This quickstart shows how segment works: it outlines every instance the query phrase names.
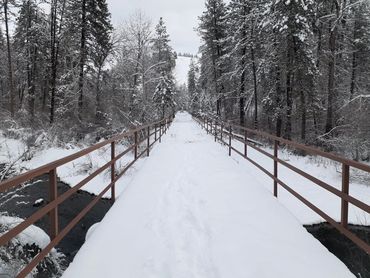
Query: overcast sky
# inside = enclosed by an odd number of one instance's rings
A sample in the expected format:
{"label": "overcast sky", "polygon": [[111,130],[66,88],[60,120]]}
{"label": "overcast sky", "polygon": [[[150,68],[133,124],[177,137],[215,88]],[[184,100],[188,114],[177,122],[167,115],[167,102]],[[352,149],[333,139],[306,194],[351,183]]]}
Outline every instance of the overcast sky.
{"label": "overcast sky", "polygon": [[112,14],[112,19],[115,26],[118,26],[127,18],[138,10],[143,11],[148,17],[152,19],[154,25],[158,22],[160,17],[163,17],[166,23],[171,39],[173,48],[178,52],[188,52],[193,54],[197,54],[200,43],[200,40],[197,34],[194,30],[198,24],[198,18],[202,13],[204,9],[204,0],[108,0],[110,10]]}

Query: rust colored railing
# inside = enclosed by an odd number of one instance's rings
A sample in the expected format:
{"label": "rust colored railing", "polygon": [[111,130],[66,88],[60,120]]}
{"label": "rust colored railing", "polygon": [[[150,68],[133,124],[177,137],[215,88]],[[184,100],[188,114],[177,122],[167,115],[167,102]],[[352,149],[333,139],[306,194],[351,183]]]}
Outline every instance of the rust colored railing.
{"label": "rust colored railing", "polygon": [[[263,132],[236,125],[206,116],[200,117],[192,116],[208,133],[214,135],[215,139],[228,146],[229,156],[234,152],[246,159],[260,170],[273,179],[273,187],[274,196],[278,198],[278,185],[282,187],[320,216],[363,250],[370,255],[370,245],[350,231],[348,228],[348,218],[349,204],[354,205],[370,215],[370,206],[367,204],[353,197],[349,194],[350,180],[350,167],[370,173],[370,166],[359,162],[343,158],[334,154],[288,140]],[[326,158],[339,163],[342,165],[342,190],[340,190],[279,158],[278,152],[281,145],[305,152],[309,154]],[[307,179],[341,199],[341,222],[339,223],[315,205],[293,189],[280,179],[278,173],[279,165],[284,166],[294,172]],[[248,147],[249,147],[272,159],[274,168],[272,173],[250,158],[248,154]],[[261,148],[259,143],[250,139],[252,135],[261,137],[268,140],[273,141],[273,154],[271,154]],[[232,145],[233,140],[238,141],[244,145],[244,152],[241,152]],[[224,141],[228,139],[228,142]]]}
{"label": "rust colored railing", "polygon": [[[149,156],[151,149],[157,141],[161,142],[161,138],[165,134],[173,120],[173,116],[166,119],[125,132],[111,139],[95,145],[91,147],[69,156],[53,162],[10,179],[0,184],[0,193],[13,189],[40,176],[47,174],[49,175],[49,203],[31,216],[16,226],[0,236],[0,246],[4,246],[23,231],[42,218],[48,215],[50,220],[50,229],[49,234],[52,241],[36,256],[32,260],[16,277],[21,278],[26,277],[59,243],[98,202],[111,189],[111,196],[113,203],[116,197],[115,188],[116,183],[127,171],[135,162],[145,154]],[[57,168],[109,145],[111,149],[111,160],[93,173],[63,194],[58,195],[57,180]],[[71,221],[63,230],[59,231],[58,210],[58,206],[68,199],[89,182],[109,168],[111,172],[111,181],[100,194]],[[134,160],[127,165],[119,174],[117,171],[116,162],[132,151],[134,152]],[[116,155],[116,143],[128,138],[133,138],[133,144],[122,153]],[[139,154],[139,147],[146,142],[146,147],[144,151]],[[154,135],[154,141],[150,141]]]}

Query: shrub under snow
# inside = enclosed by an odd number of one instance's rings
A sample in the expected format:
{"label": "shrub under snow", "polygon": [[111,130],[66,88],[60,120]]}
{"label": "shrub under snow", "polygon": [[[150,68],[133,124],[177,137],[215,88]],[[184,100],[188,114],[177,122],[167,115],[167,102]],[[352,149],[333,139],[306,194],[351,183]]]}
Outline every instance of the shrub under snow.
{"label": "shrub under snow", "polygon": [[[14,277],[44,248],[50,243],[50,237],[41,229],[32,225],[25,230],[12,240],[6,245],[0,247],[0,276],[9,277]],[[51,253],[46,257],[28,277],[60,277],[63,270],[63,255],[54,249],[53,249]],[[0,235],[3,234],[23,221],[21,218],[0,215]]]}

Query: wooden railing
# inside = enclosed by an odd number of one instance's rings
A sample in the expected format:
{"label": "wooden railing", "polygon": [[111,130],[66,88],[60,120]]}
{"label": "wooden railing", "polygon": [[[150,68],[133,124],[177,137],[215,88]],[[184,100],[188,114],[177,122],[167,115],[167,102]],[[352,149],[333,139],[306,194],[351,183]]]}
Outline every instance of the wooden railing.
{"label": "wooden railing", "polygon": [[[10,179],[0,184],[0,193],[8,191],[19,187],[23,184],[48,173],[49,177],[49,194],[50,198],[48,204],[28,218],[0,236],[0,246],[4,246],[26,229],[42,218],[48,215],[50,220],[50,229],[49,233],[51,241],[24,269],[20,271],[17,277],[22,278],[27,276],[59,243],[97,203],[111,189],[111,198],[114,203],[116,197],[115,188],[116,183],[139,158],[145,155],[149,156],[151,148],[157,141],[161,142],[162,136],[165,134],[173,120],[173,116],[166,119],[130,130],[111,139],[98,144],[69,156],[53,162]],[[64,165],[109,145],[111,149],[111,159],[110,161],[63,194],[58,195],[57,180],[57,169]],[[75,193],[100,174],[110,169],[111,173],[111,181],[99,195],[86,207],[63,229],[59,232],[58,208],[63,202],[72,197]],[[119,174],[116,169],[116,163],[130,152],[134,152],[134,158]],[[126,139],[132,139],[134,143],[122,153],[116,155],[116,143]],[[139,154],[139,148],[144,143],[146,143],[146,149]]]}
{"label": "wooden railing", "polygon": [[[369,173],[370,173],[370,166],[359,162],[343,158],[337,155],[275,136],[267,133],[222,121],[213,117],[203,116],[202,117],[192,116],[207,132],[214,135],[215,141],[219,141],[228,147],[229,157],[234,152],[241,156],[251,163],[267,175],[273,179],[273,187],[274,196],[278,198],[278,187],[279,185],[319,215],[368,254],[370,255],[370,245],[366,242],[357,236],[348,229],[348,219],[349,203],[370,214],[370,206],[367,204],[353,197],[349,194],[350,184],[350,167]],[[339,163],[342,165],[342,191],[285,161],[279,158],[279,149],[281,145],[313,155],[326,158]],[[301,195],[280,179],[278,173],[279,165],[284,166],[292,171],[309,180],[320,187],[335,195],[341,199],[341,222],[339,223],[323,211]],[[273,173],[271,173],[251,158],[248,154],[248,148],[251,148],[272,159],[274,168]],[[251,136],[259,136],[273,142],[273,155],[260,147],[258,143],[250,139]],[[244,146],[244,152],[240,151],[233,146],[233,140],[241,142]]]}

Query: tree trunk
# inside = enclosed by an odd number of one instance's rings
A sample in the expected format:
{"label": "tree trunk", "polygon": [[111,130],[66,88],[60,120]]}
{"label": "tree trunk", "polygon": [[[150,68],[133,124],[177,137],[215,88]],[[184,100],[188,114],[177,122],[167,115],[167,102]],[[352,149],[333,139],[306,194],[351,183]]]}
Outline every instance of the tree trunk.
{"label": "tree trunk", "polygon": [[301,138],[304,143],[306,140],[306,135],[307,117],[306,100],[305,94],[302,90],[300,95],[301,105]]}
{"label": "tree trunk", "polygon": [[242,49],[241,66],[242,71],[241,74],[240,86],[239,99],[240,125],[243,126],[245,126],[245,86],[246,72],[245,68],[246,64],[246,58],[245,58],[247,50],[246,51],[246,47],[245,47]]}
{"label": "tree trunk", "polygon": [[293,43],[291,38],[288,38],[287,60],[286,86],[286,123],[285,138],[289,140],[291,140],[292,136],[292,121],[293,99],[293,64],[294,64],[293,60],[294,58],[292,54],[293,50],[293,46],[292,45]]}
{"label": "tree trunk", "polygon": [[258,93],[257,74],[257,70],[255,58],[255,52],[253,47],[251,47],[252,66],[253,79],[254,89],[254,128],[257,129],[258,129]]}
{"label": "tree trunk", "polygon": [[50,65],[51,69],[50,88],[50,124],[54,124],[55,115],[56,99],[55,101],[56,93],[56,86],[58,70],[59,60],[59,56],[60,42],[59,37],[62,31],[66,2],[66,0],[62,0],[62,9],[59,21],[59,26],[58,28],[57,17],[58,0],[53,0],[51,12],[51,48]]}
{"label": "tree trunk", "polygon": [[99,122],[101,118],[100,115],[102,110],[101,103],[101,98],[100,85],[100,81],[101,77],[102,67],[99,67],[98,70],[96,85],[96,111],[95,115],[96,119],[96,122]]}
{"label": "tree trunk", "polygon": [[257,74],[257,68],[255,56],[254,41],[254,27],[255,23],[254,20],[252,20],[251,25],[251,39],[252,43],[251,48],[252,71],[253,76],[254,94],[254,128],[257,129],[258,129],[258,93]]}
{"label": "tree trunk", "polygon": [[[328,134],[334,127],[334,109],[333,104],[334,106],[335,84],[336,83],[335,76],[336,57],[338,30],[338,28],[336,20],[333,21],[333,26],[330,27],[329,46],[330,53],[329,57],[328,70],[328,88],[327,105],[326,128],[325,130]],[[336,18],[338,19],[340,16],[340,11],[341,7],[337,1],[334,1],[333,4],[336,11]]]}
{"label": "tree trunk", "polygon": [[15,111],[15,94],[14,90],[13,69],[12,60],[11,49],[10,38],[9,29],[8,8],[8,0],[4,0],[3,4],[5,21],[6,37],[7,43],[7,47],[8,67],[8,78],[10,97],[10,109],[11,117],[14,117]]}
{"label": "tree trunk", "polygon": [[79,117],[80,121],[82,119],[83,107],[83,100],[84,78],[84,71],[86,56],[86,39],[87,27],[86,6],[86,1],[88,0],[82,0],[82,5],[81,10],[82,8],[81,35],[80,52],[80,56],[79,69],[80,69],[78,86],[79,92],[78,109],[79,107]]}
{"label": "tree trunk", "polygon": [[276,123],[276,136],[281,137],[282,131],[282,116],[281,114],[282,90],[280,82],[281,82],[281,70],[279,65],[277,64],[276,64],[275,68],[276,80],[275,78],[276,94],[276,107],[277,111],[276,116],[277,116]]}
{"label": "tree trunk", "polygon": [[336,53],[336,47],[337,31],[337,27],[335,26],[330,32],[329,44],[330,54],[328,68],[328,88],[327,105],[326,128],[326,133],[330,132],[333,128],[334,127],[333,108],[333,103],[335,91],[335,75]]}
{"label": "tree trunk", "polygon": [[[353,49],[352,60],[352,71],[351,75],[350,94],[350,101],[352,100],[355,94],[356,85],[356,81],[357,65],[358,64],[357,60],[357,51],[358,51],[355,45],[354,45]],[[359,27],[358,20],[355,20],[354,28],[353,33],[353,42],[355,43],[358,37],[358,29]]]}

